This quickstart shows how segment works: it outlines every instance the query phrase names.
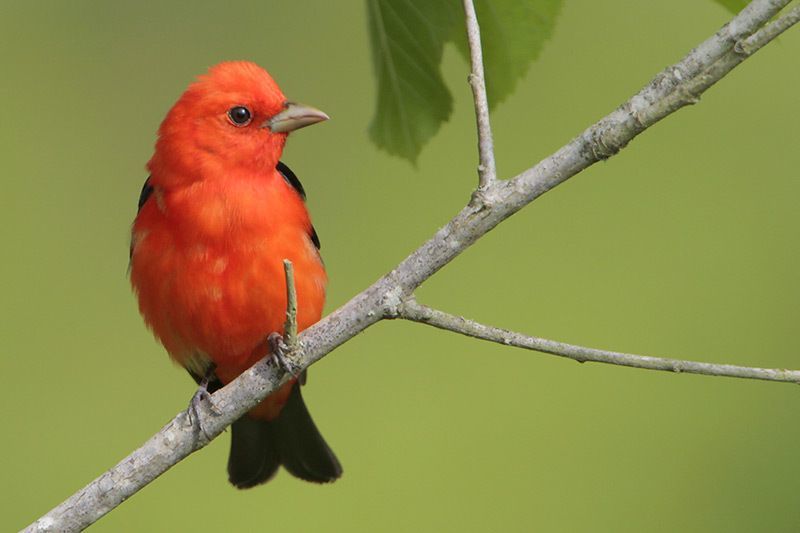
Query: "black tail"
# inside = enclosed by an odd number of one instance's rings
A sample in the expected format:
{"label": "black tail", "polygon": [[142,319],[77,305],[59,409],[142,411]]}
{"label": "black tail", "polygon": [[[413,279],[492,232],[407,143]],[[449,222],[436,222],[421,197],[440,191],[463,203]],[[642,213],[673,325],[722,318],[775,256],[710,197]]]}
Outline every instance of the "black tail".
{"label": "black tail", "polygon": [[246,415],[232,425],[231,446],[228,464],[229,481],[238,488],[249,488],[266,482],[274,475],[281,464],[293,475],[304,480],[320,483],[332,482],[342,475],[342,466],[316,427],[302,399],[299,382],[294,387],[278,418],[272,421],[256,420]]}

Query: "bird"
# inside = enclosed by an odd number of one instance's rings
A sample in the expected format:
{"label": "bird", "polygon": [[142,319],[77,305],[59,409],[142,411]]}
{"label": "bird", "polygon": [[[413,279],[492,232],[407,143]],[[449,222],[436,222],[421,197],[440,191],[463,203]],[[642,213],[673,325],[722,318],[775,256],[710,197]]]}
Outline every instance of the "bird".
{"label": "bird", "polygon": [[[142,188],[131,232],[129,275],[143,320],[174,361],[186,369],[195,381],[212,393],[273,351],[270,334],[283,334],[287,295],[283,260],[293,263],[297,298],[297,326],[300,331],[321,319],[328,277],[320,255],[320,243],[305,204],[305,191],[298,178],[280,158],[289,132],[329,119],[321,110],[288,100],[270,74],[260,66],[250,61],[228,61],[213,66],[193,81],[168,112],[158,130],[154,153],[146,165],[149,175]],[[342,476],[342,466],[317,428],[304,403],[300,387],[306,376],[304,372],[279,388],[233,424],[227,469],[229,481],[237,488],[251,488],[272,479],[281,465],[293,476],[310,482],[329,483]]]}

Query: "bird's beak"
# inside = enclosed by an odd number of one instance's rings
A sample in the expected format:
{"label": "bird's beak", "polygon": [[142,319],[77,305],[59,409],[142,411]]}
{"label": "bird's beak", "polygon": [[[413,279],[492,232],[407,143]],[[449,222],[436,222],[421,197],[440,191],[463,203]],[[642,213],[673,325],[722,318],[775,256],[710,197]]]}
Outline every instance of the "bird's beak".
{"label": "bird's beak", "polygon": [[275,133],[285,133],[329,119],[328,115],[318,109],[308,106],[292,102],[286,102],[283,110],[266,121],[265,126]]}

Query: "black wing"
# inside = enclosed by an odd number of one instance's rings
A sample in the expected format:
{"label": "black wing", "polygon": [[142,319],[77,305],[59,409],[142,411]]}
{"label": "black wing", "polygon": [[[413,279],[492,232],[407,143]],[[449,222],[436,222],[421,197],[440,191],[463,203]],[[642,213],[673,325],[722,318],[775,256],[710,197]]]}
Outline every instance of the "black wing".
{"label": "black wing", "polygon": [[290,168],[284,163],[279,161],[276,168],[283,177],[285,181],[295,189],[304,201],[306,198],[306,194],[304,189],[300,181]]}
{"label": "black wing", "polygon": [[154,187],[150,183],[150,177],[148,177],[145,182],[139,196],[137,213],[141,210],[143,206],[151,196],[154,191]]}
{"label": "black wing", "polygon": [[[148,177],[144,183],[139,198],[138,202],[137,215],[141,210],[142,208],[147,201],[152,195],[154,191],[154,187],[150,183],[150,177]],[[132,238],[129,249],[129,261],[132,257],[134,245]],[[130,263],[129,268],[130,270]]]}
{"label": "black wing", "polygon": [[[305,191],[300,181],[297,177],[287,165],[279,161],[276,168],[283,177],[286,182],[295,189],[295,190],[305,202],[306,196]],[[318,250],[320,249],[320,240],[314,227],[312,225],[311,230],[310,237],[313,243]]]}

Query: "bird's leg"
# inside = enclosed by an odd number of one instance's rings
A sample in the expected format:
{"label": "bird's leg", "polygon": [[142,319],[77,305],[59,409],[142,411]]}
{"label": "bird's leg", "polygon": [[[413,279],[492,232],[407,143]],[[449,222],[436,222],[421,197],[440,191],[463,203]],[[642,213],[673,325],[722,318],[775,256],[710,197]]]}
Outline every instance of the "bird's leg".
{"label": "bird's leg", "polygon": [[278,333],[274,332],[269,335],[268,340],[273,360],[277,366],[294,377],[298,377],[303,369],[292,360],[293,353],[284,341],[283,336]]}
{"label": "bird's leg", "polygon": [[187,415],[190,422],[194,425],[196,419],[198,428],[209,441],[211,438],[206,432],[202,425],[199,415],[200,410],[205,402],[208,410],[213,416],[219,416],[220,412],[214,404],[208,389],[209,383],[214,376],[215,366],[212,362],[207,368],[203,377],[200,382],[196,391],[190,401],[187,411]]}
{"label": "bird's leg", "polygon": [[208,390],[208,386],[212,378],[214,377],[215,365],[211,364],[207,369],[202,379],[198,385],[198,387],[190,402],[190,407],[194,407],[196,409],[202,402],[207,401],[210,405],[212,413],[216,415],[220,414],[213,403],[211,396]]}

